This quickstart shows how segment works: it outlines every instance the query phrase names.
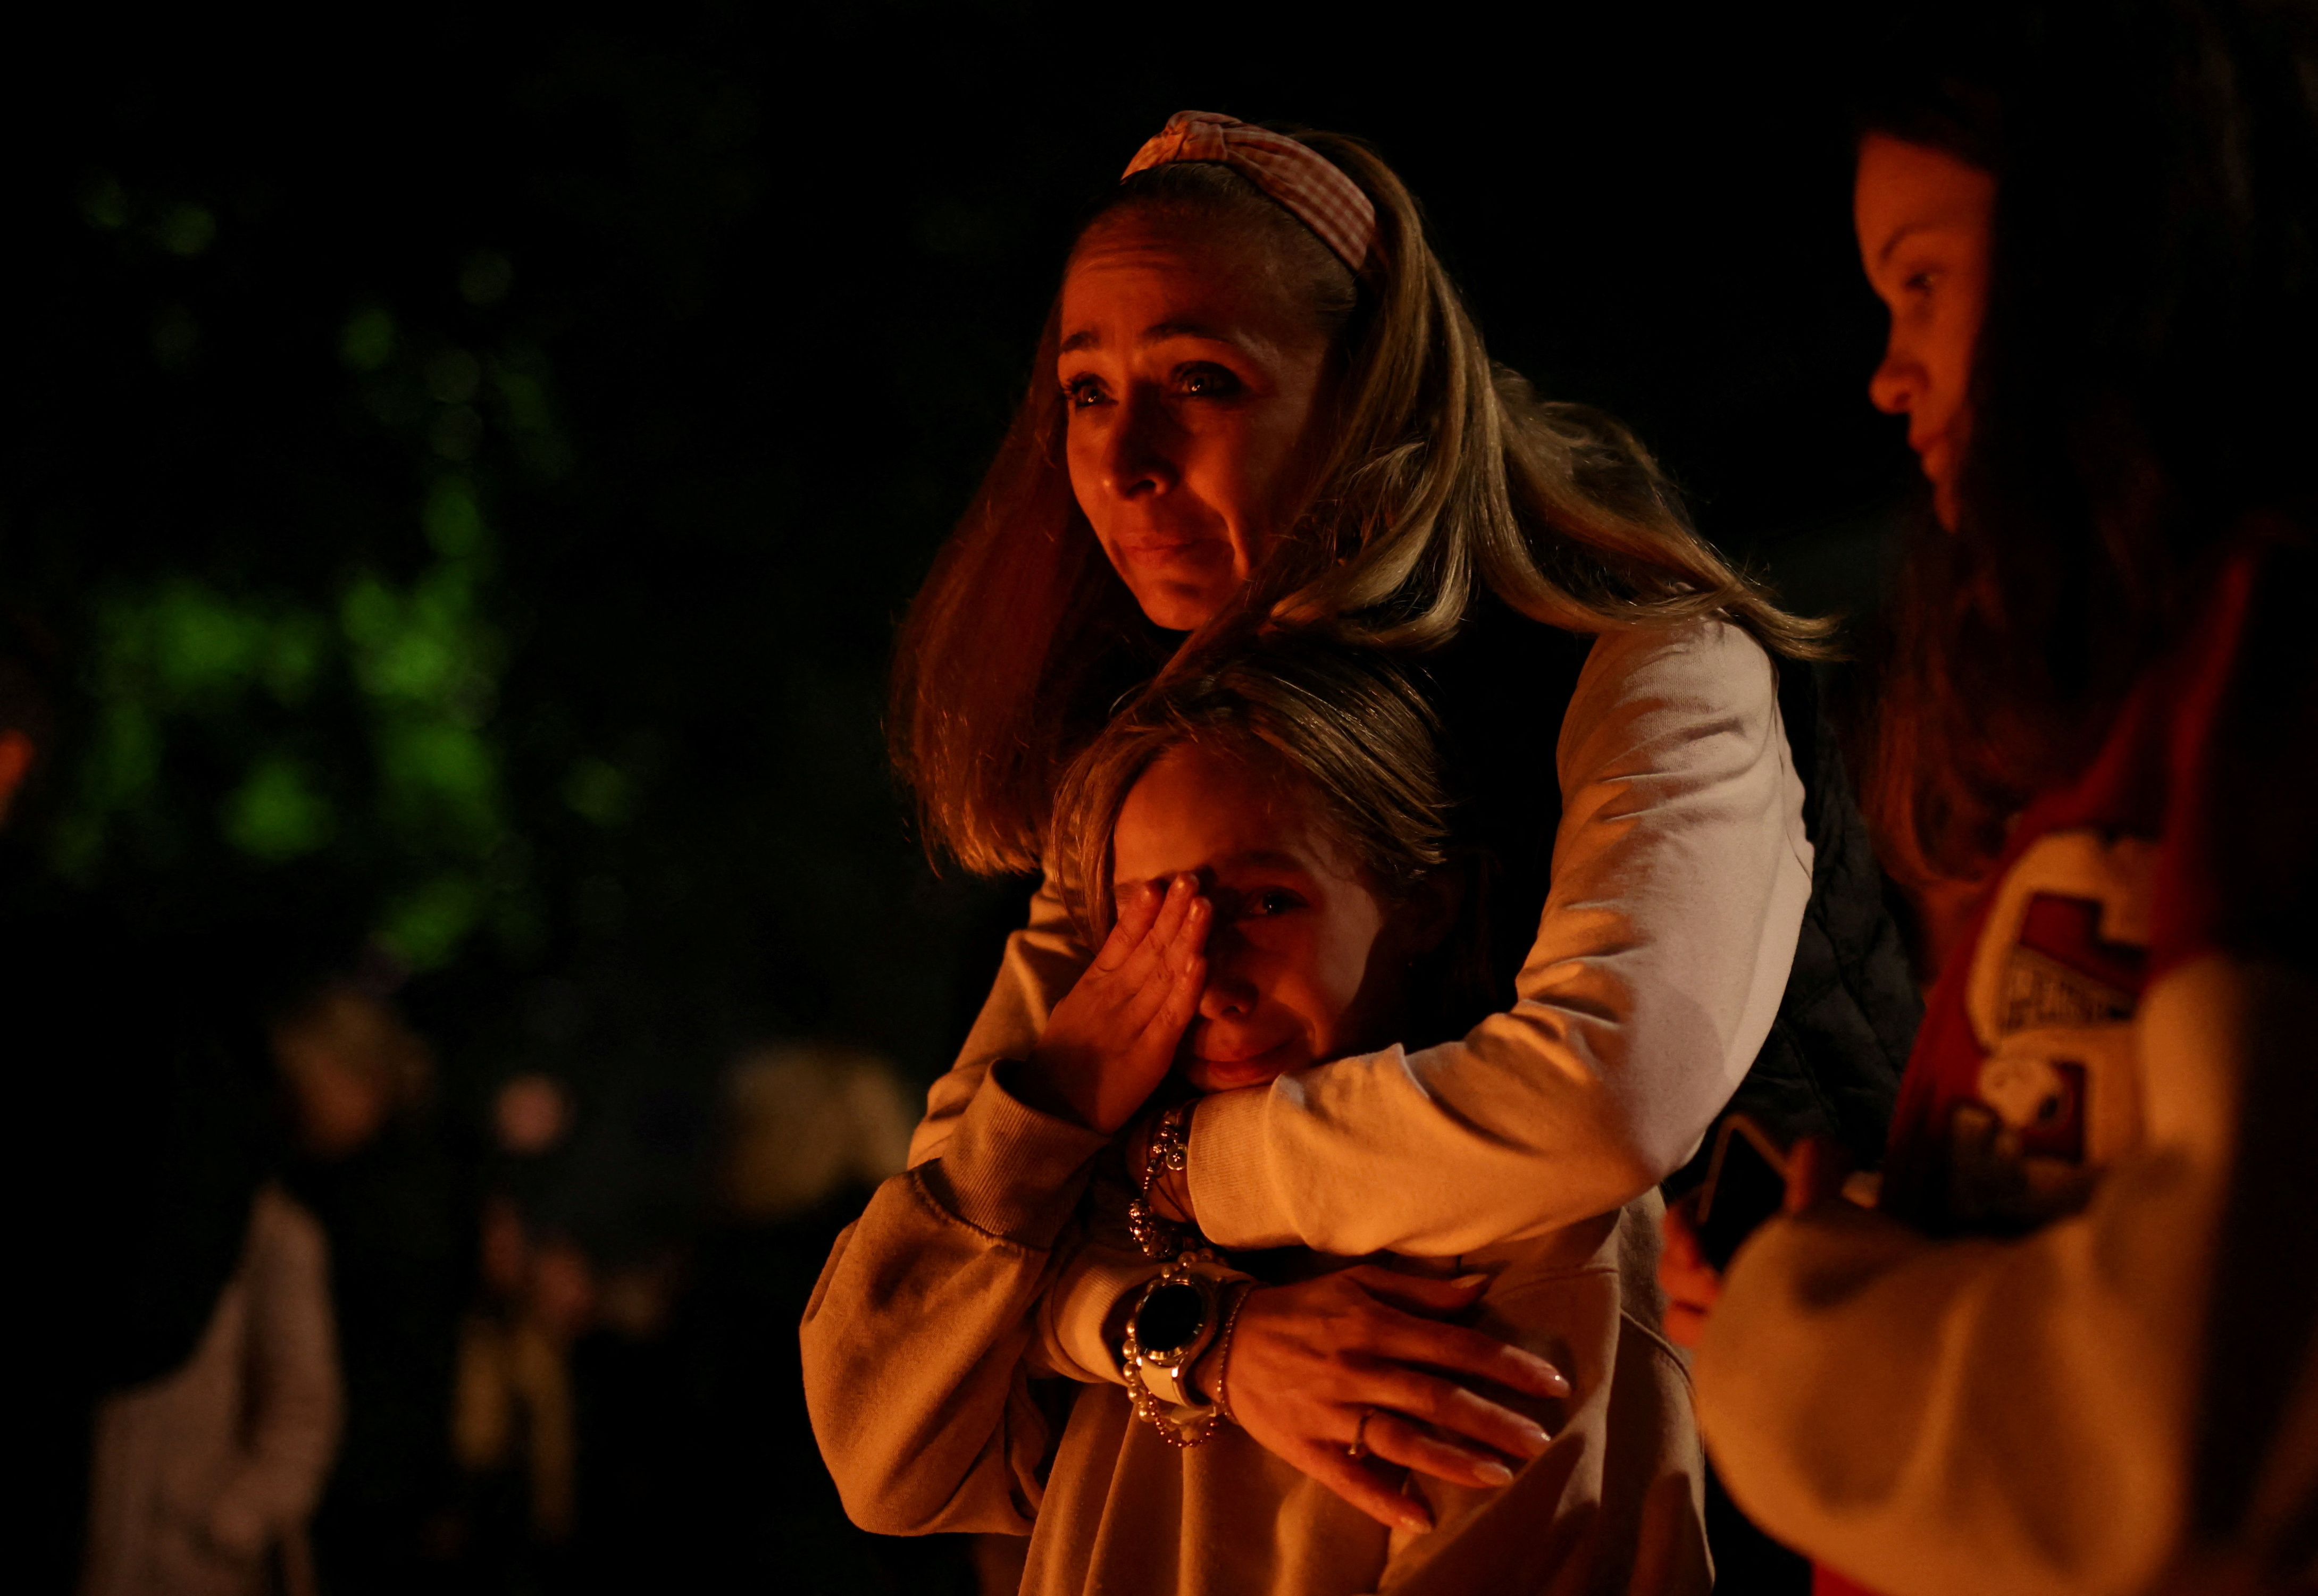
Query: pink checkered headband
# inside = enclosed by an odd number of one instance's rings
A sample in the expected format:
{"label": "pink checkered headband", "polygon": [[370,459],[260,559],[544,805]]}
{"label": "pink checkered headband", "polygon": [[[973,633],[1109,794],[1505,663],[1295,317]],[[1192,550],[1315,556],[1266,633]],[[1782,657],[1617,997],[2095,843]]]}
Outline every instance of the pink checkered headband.
{"label": "pink checkered headband", "polygon": [[1357,274],[1362,273],[1378,241],[1374,203],[1343,171],[1297,139],[1217,113],[1182,110],[1172,115],[1162,132],[1145,143],[1121,175],[1122,182],[1146,169],[1172,162],[1213,162],[1226,165],[1243,175],[1301,221]]}

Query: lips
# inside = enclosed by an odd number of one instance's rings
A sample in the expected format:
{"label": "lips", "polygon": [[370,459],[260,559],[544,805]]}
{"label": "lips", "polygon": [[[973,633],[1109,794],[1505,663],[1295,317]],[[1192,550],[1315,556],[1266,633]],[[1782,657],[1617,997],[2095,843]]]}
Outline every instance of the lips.
{"label": "lips", "polygon": [[1217,1090],[1269,1081],[1302,1063],[1293,1036],[1270,1044],[1234,1045],[1214,1037],[1202,1037],[1199,1047],[1185,1049],[1183,1072],[1204,1089]]}

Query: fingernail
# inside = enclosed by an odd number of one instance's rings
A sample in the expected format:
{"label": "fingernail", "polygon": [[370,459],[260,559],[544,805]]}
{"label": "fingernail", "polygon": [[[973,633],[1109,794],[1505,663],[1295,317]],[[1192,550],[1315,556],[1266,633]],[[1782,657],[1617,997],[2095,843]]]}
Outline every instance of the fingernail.
{"label": "fingernail", "polygon": [[1474,1471],[1476,1477],[1483,1484],[1494,1486],[1502,1486],[1511,1483],[1514,1476],[1512,1471],[1502,1464],[1492,1461],[1476,1465]]}
{"label": "fingernail", "polygon": [[1551,1394],[1558,1396],[1568,1396],[1572,1389],[1567,1377],[1550,1362],[1518,1348],[1507,1348],[1509,1354],[1523,1363],[1532,1374],[1544,1384]]}
{"label": "fingernail", "polygon": [[1449,1284],[1457,1288],[1469,1290],[1485,1287],[1492,1278],[1485,1273],[1473,1273],[1453,1278]]}
{"label": "fingernail", "polygon": [[1428,1517],[1421,1513],[1411,1512],[1403,1515],[1400,1520],[1402,1528],[1416,1533],[1427,1533],[1433,1528]]}
{"label": "fingernail", "polygon": [[1543,1429],[1532,1423],[1524,1424],[1521,1432],[1523,1440],[1532,1456],[1541,1455],[1550,1445],[1550,1438]]}

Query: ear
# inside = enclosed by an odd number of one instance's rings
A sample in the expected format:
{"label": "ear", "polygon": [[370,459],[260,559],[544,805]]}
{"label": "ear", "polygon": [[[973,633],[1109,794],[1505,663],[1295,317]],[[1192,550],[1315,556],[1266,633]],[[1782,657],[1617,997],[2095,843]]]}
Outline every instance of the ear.
{"label": "ear", "polygon": [[1466,892],[1466,869],[1461,862],[1452,861],[1432,872],[1404,898],[1397,915],[1404,954],[1412,960],[1427,955],[1438,948],[1455,928]]}

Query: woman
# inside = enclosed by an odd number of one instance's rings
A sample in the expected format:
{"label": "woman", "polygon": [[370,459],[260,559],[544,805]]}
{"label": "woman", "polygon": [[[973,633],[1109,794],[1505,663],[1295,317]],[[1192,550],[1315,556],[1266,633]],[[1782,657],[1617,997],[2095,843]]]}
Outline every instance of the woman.
{"label": "woman", "polygon": [[[1030,1533],[1027,1590],[1181,1592],[1703,1592],[1712,1583],[1696,1495],[1699,1458],[1685,1372],[1622,1263],[1636,1220],[1620,1212],[1436,1265],[1387,1257],[1330,1260],[1291,1247],[1226,1260],[1141,1227],[1171,1264],[1109,1339],[1083,1348],[1055,1333],[1048,1240],[1069,1227],[1128,1246],[1135,1193],[1087,1102],[1164,1091],[1176,1125],[1192,1095],[1247,1087],[1398,1037],[1455,1036],[1490,1006],[1479,946],[1479,861],[1455,849],[1439,731],[1406,677],[1383,652],[1276,634],[1168,674],[1111,722],[1065,777],[1047,851],[1078,928],[1103,950],[1056,1013],[1147,998],[1165,1081],[1131,1078],[1147,1061],[1114,1050],[1092,1080],[1038,1057],[994,1070],[939,1159],[887,1181],[831,1254],[804,1325],[807,1394],[826,1459],[856,1519],[889,1531],[957,1528]],[[1238,1316],[1258,1287],[1318,1277],[1388,1299],[1469,1305],[1474,1328],[1448,1332],[1529,1394],[1470,1485],[1409,1479],[1392,1526],[1371,1523],[1226,1421],[1245,1372],[1233,1357]],[[1074,1378],[1065,1417],[1030,1384],[1041,1373]]]}
{"label": "woman", "polygon": [[1821,1560],[1821,1588],[1894,1592],[2304,1588],[2318,1574],[2318,1291],[2297,1178],[2317,1110],[2305,1041],[2318,982],[2307,903],[2318,878],[2308,818],[2318,712],[2303,613],[2317,564],[2307,459],[2318,416],[2306,379],[2318,351],[2318,29],[2308,9],[2144,0],[2021,14],[2017,43],[1975,87],[1923,68],[1871,115],[1859,153],[1856,213],[1864,265],[1893,321],[1873,398],[1908,417],[1945,531],[1909,592],[1882,810],[1900,855],[1985,878],[1943,973],[1904,1084],[1878,1214],[1825,1199],[1830,1161],[1807,1152],[1791,1182],[1788,1216],[1752,1238],[1718,1284],[1677,1223],[1667,1273],[1677,1333],[1698,1340],[1699,1413],[1731,1491],[1766,1527]]}
{"label": "woman", "polygon": [[[977,499],[918,599],[902,637],[892,721],[898,764],[916,788],[930,839],[976,870],[1035,870],[1057,775],[1116,702],[1195,634],[1244,611],[1405,651],[1423,664],[1460,765],[1462,838],[1498,861],[1487,925],[1499,1011],[1463,1037],[1416,1053],[1391,1046],[1203,1099],[1190,1122],[1187,1181],[1171,1170],[1157,1197],[1220,1245],[1443,1256],[1592,1220],[1641,1198],[1684,1162],[1754,1063],[1766,1105],[1874,1154],[1913,1001],[1801,670],[1772,667],[1818,652],[1823,628],[1786,616],[1689,532],[1647,455],[1612,423],[1536,399],[1488,360],[1397,177],[1361,145],[1326,134],[1287,136],[1188,112],[1150,142],[1077,238],[1029,396]],[[1345,1448],[1471,1484],[1479,1457],[1443,1445],[1412,1415],[1487,1444],[1489,1405],[1408,1363],[1466,1368],[1419,1319],[1333,1280],[1256,1292],[1242,1318],[1239,1415],[1253,1435],[1388,1524],[1403,1511],[1390,1485]],[[1052,1063],[1054,1078],[1099,1080],[1107,1053],[1152,1044],[1056,1011],[1089,958],[1050,883],[1039,894],[957,1068],[933,1089],[912,1161],[933,1159],[998,1058]],[[1134,1260],[1075,1268],[1061,1316],[1090,1338],[1150,1269]],[[1118,1131],[1137,1104],[1109,1098],[1075,1107],[1093,1130]],[[1815,747],[1809,817],[1788,740]]]}

